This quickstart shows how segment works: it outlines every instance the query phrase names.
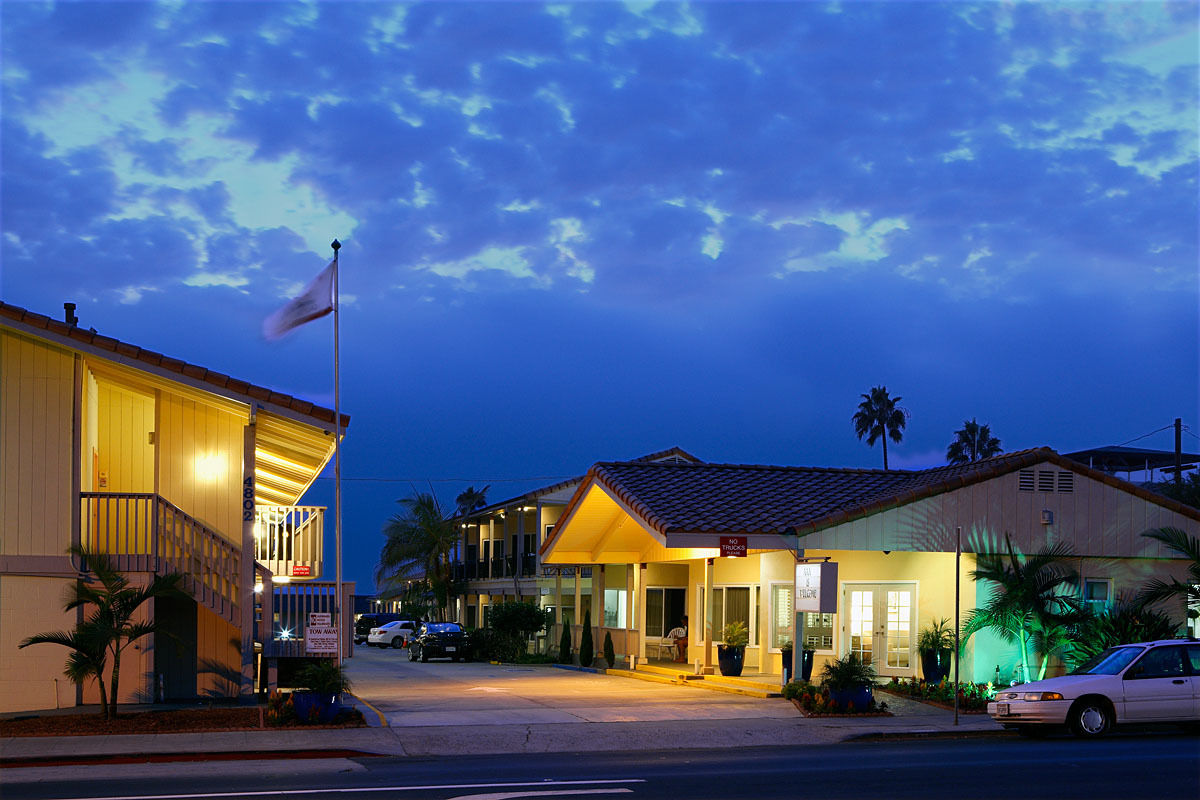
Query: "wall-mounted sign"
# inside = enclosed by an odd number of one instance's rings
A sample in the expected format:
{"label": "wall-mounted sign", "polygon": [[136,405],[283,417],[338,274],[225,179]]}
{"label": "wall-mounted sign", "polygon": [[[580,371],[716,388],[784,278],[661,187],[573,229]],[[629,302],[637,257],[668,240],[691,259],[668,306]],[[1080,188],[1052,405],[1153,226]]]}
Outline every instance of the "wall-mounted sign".
{"label": "wall-mounted sign", "polygon": [[310,612],[308,615],[308,621],[307,625],[310,627],[328,627],[332,625],[332,612]]}
{"label": "wall-mounted sign", "polygon": [[296,577],[312,577],[312,569],[311,565],[303,564],[291,565],[291,576]]}
{"label": "wall-mounted sign", "polygon": [[747,557],[747,537],[743,536],[720,536],[720,553],[721,557]]}
{"label": "wall-mounted sign", "polygon": [[337,646],[338,632],[336,627],[326,626],[310,626],[305,628],[305,654],[324,653],[337,653]]}
{"label": "wall-mounted sign", "polygon": [[796,579],[795,611],[817,613],[837,613],[837,602],[838,566],[836,562],[796,564],[795,581]]}

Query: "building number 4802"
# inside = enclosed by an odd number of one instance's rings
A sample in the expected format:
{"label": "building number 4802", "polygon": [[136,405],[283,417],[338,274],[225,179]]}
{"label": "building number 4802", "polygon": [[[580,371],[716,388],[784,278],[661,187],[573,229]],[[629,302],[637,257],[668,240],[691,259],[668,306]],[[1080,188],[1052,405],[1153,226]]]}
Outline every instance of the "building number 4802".
{"label": "building number 4802", "polygon": [[247,476],[243,482],[243,499],[242,503],[243,511],[243,521],[253,521],[255,508],[254,495],[254,480],[253,476]]}

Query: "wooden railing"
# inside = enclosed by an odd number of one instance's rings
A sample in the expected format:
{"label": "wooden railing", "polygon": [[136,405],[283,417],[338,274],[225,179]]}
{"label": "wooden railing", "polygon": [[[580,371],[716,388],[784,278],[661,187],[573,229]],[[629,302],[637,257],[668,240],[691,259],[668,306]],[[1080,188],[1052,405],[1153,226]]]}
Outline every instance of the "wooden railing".
{"label": "wooden railing", "polygon": [[240,548],[163,498],[152,493],[81,493],[81,544],[91,551],[108,555],[114,567],[124,572],[137,571],[165,574],[174,572],[183,575],[182,587],[197,601],[234,625],[240,625],[238,610],[241,553]]}
{"label": "wooden railing", "polygon": [[255,559],[277,575],[306,580],[320,577],[322,572],[324,507],[311,506],[270,506],[258,505],[256,509],[255,534]]}

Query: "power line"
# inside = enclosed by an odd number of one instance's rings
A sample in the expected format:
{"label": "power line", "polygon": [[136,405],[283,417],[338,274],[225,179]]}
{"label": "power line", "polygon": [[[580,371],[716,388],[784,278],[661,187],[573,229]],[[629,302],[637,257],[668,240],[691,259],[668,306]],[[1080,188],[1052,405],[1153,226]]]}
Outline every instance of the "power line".
{"label": "power line", "polygon": [[1148,437],[1160,432],[1174,428],[1174,422],[1156,430],[1138,437],[1129,440],[1116,446],[1123,446]]}

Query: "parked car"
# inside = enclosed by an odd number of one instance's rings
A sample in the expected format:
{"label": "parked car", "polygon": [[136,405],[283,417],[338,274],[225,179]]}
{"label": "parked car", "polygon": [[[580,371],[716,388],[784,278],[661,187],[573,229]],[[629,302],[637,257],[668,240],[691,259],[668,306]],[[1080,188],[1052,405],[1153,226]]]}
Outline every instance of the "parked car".
{"label": "parked car", "polygon": [[371,630],[380,627],[388,622],[401,619],[401,615],[394,613],[366,613],[359,616],[355,622],[354,643],[359,644],[366,643]]}
{"label": "parked car", "polygon": [[409,661],[419,660],[423,662],[432,657],[448,657],[457,662],[465,656],[465,639],[463,627],[457,623],[424,623],[409,642]]}
{"label": "parked car", "polygon": [[407,639],[412,636],[418,624],[408,620],[395,620],[373,629],[369,632],[367,642],[369,646],[401,648]]}
{"label": "parked car", "polygon": [[1077,736],[1087,738],[1099,737],[1111,731],[1114,725],[1133,723],[1176,723],[1194,727],[1200,721],[1200,642],[1177,640],[1160,640],[1109,648],[1066,675],[1000,690],[988,705],[988,713],[1007,728],[1014,728],[1023,735],[1039,735],[1065,723]]}

